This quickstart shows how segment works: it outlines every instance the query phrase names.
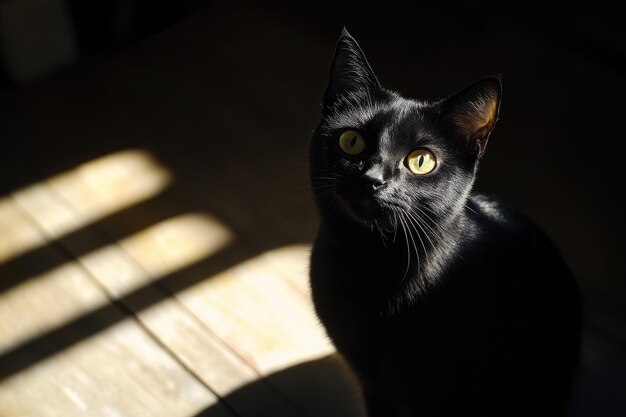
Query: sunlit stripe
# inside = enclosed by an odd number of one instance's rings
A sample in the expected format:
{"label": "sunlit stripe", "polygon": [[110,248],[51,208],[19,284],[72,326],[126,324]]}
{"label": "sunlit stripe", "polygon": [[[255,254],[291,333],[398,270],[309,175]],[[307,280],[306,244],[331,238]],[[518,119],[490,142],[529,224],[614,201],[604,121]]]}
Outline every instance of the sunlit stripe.
{"label": "sunlit stripe", "polygon": [[108,245],[81,257],[75,262],[68,263],[54,270],[28,280],[0,294],[0,353],[90,311],[95,310],[107,303],[106,297],[93,278],[112,296],[120,297],[149,283],[167,274],[182,268],[214,253],[229,243],[233,237],[229,230],[212,217],[202,214],[187,214],[161,222],[114,244]]}
{"label": "sunlit stripe", "polygon": [[38,246],[44,245],[46,241],[39,229],[35,226],[15,203],[11,198],[0,199],[0,263],[11,258]]}
{"label": "sunlit stripe", "polygon": [[74,224],[67,226],[71,228],[88,223],[153,196],[162,190],[170,182],[171,176],[170,172],[156,161],[148,152],[137,150],[128,150],[103,157],[84,164],[70,171],[53,177],[47,181],[51,188],[62,196],[73,208],[78,215]]}
{"label": "sunlit stripe", "polygon": [[206,408],[216,406],[217,398],[181,366],[132,319],[124,319],[107,329],[83,340],[54,356],[45,358],[19,373],[0,382],[0,416],[19,416],[80,417],[87,416],[151,416],[190,417],[196,415]]}
{"label": "sunlit stripe", "polygon": [[[208,386],[217,394],[223,397],[258,378],[258,373],[246,363],[242,361],[240,357],[211,332],[207,332],[207,327],[172,298],[169,298],[139,312],[138,317],[145,326],[172,352]],[[243,334],[239,337],[251,337]]]}
{"label": "sunlit stripe", "polygon": [[[218,336],[242,356],[262,374],[267,374],[300,362],[325,356],[335,351],[315,315],[310,298],[303,290],[308,286],[307,257],[311,247],[299,245],[285,247],[262,254],[200,282],[178,294],[178,298]],[[290,272],[274,266],[284,261],[294,267]],[[292,277],[285,280],[284,273],[288,273]],[[306,262],[299,266],[300,261]]]}
{"label": "sunlit stripe", "polygon": [[[14,209],[18,207],[37,221],[46,233],[48,238],[55,239],[89,224],[99,219],[154,196],[163,190],[171,180],[171,174],[148,153],[140,150],[128,150],[115,153],[89,162],[44,181],[15,192],[10,196],[0,200],[0,263],[44,244],[45,240],[30,231],[33,227],[28,225],[29,219]],[[14,208],[12,202],[17,203]]]}
{"label": "sunlit stripe", "polygon": [[115,245],[108,246],[80,258],[82,265],[114,296],[119,297],[152,281],[157,278],[168,274],[216,252],[230,243],[234,237],[227,228],[210,216],[203,214],[188,214],[164,221],[120,241]]}
{"label": "sunlit stripe", "polygon": [[101,290],[77,263],[68,263],[36,277],[31,278],[20,285],[0,294],[0,354],[35,335],[61,325],[84,312],[92,310],[105,304],[107,300]]}
{"label": "sunlit stripe", "polygon": [[[259,375],[263,376],[302,362],[323,357],[335,351],[315,315],[308,289],[308,259],[311,245],[290,245],[263,253],[206,279],[178,293],[176,297],[187,310],[168,299],[144,309],[138,314],[139,319],[188,367],[217,394],[224,397],[254,380]],[[186,311],[193,313],[195,321],[184,315]],[[208,334],[202,325],[211,330]],[[231,350],[224,349],[224,345],[228,346]]]}

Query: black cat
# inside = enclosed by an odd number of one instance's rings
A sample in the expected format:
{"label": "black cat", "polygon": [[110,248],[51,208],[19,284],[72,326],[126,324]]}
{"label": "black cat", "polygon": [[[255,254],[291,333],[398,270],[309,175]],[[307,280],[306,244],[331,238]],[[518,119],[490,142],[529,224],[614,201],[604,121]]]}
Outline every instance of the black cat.
{"label": "black cat", "polygon": [[335,345],[354,369],[361,381],[369,417],[423,416],[563,416],[579,348],[580,303],[578,290],[570,271],[549,238],[531,222],[495,198],[471,194],[477,166],[498,117],[501,94],[500,77],[484,78],[446,99],[434,103],[407,99],[381,86],[356,41],[344,30],[339,40],[331,66],[330,78],[323,102],[321,120],[313,135],[310,151],[310,177],[322,220],[311,258],[311,285],[316,311]]}

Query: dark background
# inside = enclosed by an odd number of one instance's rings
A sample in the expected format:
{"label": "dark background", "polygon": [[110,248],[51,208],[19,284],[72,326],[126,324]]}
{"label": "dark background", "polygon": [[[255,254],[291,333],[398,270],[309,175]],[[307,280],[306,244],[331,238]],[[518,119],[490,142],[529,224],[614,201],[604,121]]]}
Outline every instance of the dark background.
{"label": "dark background", "polygon": [[36,46],[52,52],[46,33],[23,45],[6,34],[6,19],[18,19],[23,32],[37,34],[46,27],[20,13],[7,15],[6,6],[23,0],[3,1],[2,72],[0,87],[0,191],[5,194],[113,151],[141,148],[151,152],[175,173],[175,192],[191,208],[209,209],[235,230],[244,231],[262,222],[267,230],[266,247],[311,240],[315,230],[315,215],[308,193],[288,193],[289,187],[306,184],[306,155],[309,136],[316,123],[335,41],[344,23],[360,43],[383,84],[410,97],[433,99],[453,93],[479,77],[500,72],[504,73],[504,95],[500,118],[480,170],[476,190],[500,195],[544,227],[554,239],[574,271],[585,298],[588,328],[626,350],[626,268],[623,259],[625,229],[621,195],[624,191],[624,157],[626,94],[626,28],[621,12],[600,3],[549,10],[543,2],[514,2],[504,6],[489,2],[412,3],[411,7],[385,3],[373,8],[358,2],[321,2],[314,5],[258,4],[252,2],[164,1],[67,1],[65,9],[75,53],[72,59],[26,79],[13,69],[11,50]]}

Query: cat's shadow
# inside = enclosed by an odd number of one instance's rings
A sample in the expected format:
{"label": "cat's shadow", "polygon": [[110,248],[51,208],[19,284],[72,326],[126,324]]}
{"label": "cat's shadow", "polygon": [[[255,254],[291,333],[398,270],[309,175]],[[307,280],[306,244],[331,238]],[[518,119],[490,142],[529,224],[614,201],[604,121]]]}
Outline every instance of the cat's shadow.
{"label": "cat's shadow", "polygon": [[[287,368],[250,383],[236,390],[224,397],[223,402],[237,414],[259,417],[364,417],[365,414],[357,385],[352,374],[348,371],[345,365],[337,355],[330,355],[319,359],[301,363]],[[219,405],[209,407],[193,417],[224,417],[223,408]]]}
{"label": "cat's shadow", "polygon": [[[297,364],[252,382],[233,391],[224,398],[224,403],[238,414],[259,417],[366,417],[355,378],[338,355],[331,355],[319,359]],[[616,417],[626,415],[626,401],[623,397],[623,393],[626,388],[626,355],[621,346],[616,345],[601,335],[588,328],[583,332],[583,348],[581,354],[580,368],[573,386],[570,407],[567,417],[589,417],[599,415],[607,417]],[[220,405],[206,408],[193,417],[224,417],[224,408]]]}

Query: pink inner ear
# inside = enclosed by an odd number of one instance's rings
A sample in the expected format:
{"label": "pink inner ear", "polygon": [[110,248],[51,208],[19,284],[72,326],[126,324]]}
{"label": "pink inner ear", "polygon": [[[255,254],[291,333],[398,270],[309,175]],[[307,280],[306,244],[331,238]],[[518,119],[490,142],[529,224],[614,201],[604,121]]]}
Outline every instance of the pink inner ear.
{"label": "pink inner ear", "polygon": [[480,115],[483,117],[477,117],[474,124],[473,129],[476,132],[475,135],[476,136],[484,137],[488,135],[496,120],[497,106],[497,101],[495,96],[491,96],[489,102],[485,107],[484,112]]}
{"label": "pink inner ear", "polygon": [[496,92],[489,90],[484,93],[479,95],[472,100],[459,105],[452,115],[453,122],[458,128],[462,136],[469,141],[477,141],[481,152],[484,147],[489,134],[493,127],[497,119],[498,97]]}

